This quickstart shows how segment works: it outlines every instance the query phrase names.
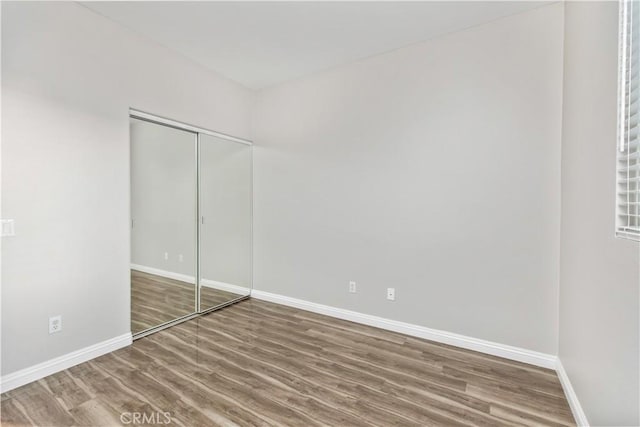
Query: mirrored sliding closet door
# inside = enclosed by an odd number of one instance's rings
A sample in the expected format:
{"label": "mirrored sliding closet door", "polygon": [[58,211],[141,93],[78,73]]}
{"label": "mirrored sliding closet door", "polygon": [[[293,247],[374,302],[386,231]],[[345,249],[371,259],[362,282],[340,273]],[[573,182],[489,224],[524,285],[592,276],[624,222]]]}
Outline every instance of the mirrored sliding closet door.
{"label": "mirrored sliding closet door", "polygon": [[200,311],[226,304],[240,297],[249,295],[251,282],[251,145],[202,134],[200,138],[200,243]]}
{"label": "mirrored sliding closet door", "polygon": [[197,289],[195,285],[197,255],[196,248],[197,171],[196,166],[197,134],[131,117],[130,123],[131,157],[131,325],[133,335],[194,313],[197,309]]}
{"label": "mirrored sliding closet door", "polygon": [[248,297],[251,290],[252,258],[251,217],[252,149],[250,142],[132,110],[130,121],[131,159],[131,329],[136,338]]}

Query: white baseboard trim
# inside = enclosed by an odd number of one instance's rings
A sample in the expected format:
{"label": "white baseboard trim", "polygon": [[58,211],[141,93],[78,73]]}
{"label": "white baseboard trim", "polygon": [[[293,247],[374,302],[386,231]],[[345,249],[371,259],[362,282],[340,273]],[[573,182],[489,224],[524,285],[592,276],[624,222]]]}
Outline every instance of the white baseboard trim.
{"label": "white baseboard trim", "polygon": [[146,266],[135,264],[131,264],[130,267],[133,270],[155,275],[176,280],[181,281],[188,283],[194,284],[195,282],[194,276],[184,275],[186,274],[177,273]]}
{"label": "white baseboard trim", "polygon": [[538,366],[551,369],[556,369],[556,356],[516,347],[457,334],[375,316],[306,301],[254,289],[251,293],[252,298],[263,300],[305,310],[333,317],[429,340],[459,347]]}
{"label": "white baseboard trim", "polygon": [[121,335],[61,356],[15,372],[2,376],[0,380],[0,392],[3,393],[21,386],[35,381],[63,370],[127,346],[132,343],[132,337],[131,332]]}
{"label": "white baseboard trim", "polygon": [[201,279],[201,286],[220,290],[242,295],[248,295],[250,290],[249,288],[231,284],[207,279]]}
{"label": "white baseboard trim", "polygon": [[563,366],[560,359],[558,358],[556,366],[556,371],[575,420],[578,427],[589,427],[589,423],[585,413],[578,399],[577,395]]}
{"label": "white baseboard trim", "polygon": [[[192,284],[195,284],[195,278],[192,276],[181,274],[146,266],[131,263],[130,268],[134,270],[146,273],[168,278]],[[243,295],[247,294],[249,289],[245,287],[240,286],[208,279],[203,279],[200,281],[201,286],[226,291]]]}

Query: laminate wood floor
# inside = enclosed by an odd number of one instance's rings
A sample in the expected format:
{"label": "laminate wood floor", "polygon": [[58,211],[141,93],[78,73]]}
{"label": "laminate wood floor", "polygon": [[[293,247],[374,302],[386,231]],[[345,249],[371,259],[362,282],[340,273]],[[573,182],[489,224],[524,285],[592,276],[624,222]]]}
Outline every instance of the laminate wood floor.
{"label": "laminate wood floor", "polygon": [[286,425],[297,426],[510,426],[514,425],[561,426],[575,425],[557,376],[553,371],[261,301],[250,299],[135,341],[132,345],[3,394],[1,419],[3,426],[121,425],[132,419],[133,413],[146,414],[147,419],[167,421],[162,413],[169,412],[171,425],[182,426]]}
{"label": "laminate wood floor", "polygon": [[[134,334],[169,321],[194,313],[195,309],[195,285],[189,283],[142,272],[131,269],[131,327]],[[207,287],[201,287],[201,307],[206,308],[214,307],[228,302],[240,297],[242,295]]]}

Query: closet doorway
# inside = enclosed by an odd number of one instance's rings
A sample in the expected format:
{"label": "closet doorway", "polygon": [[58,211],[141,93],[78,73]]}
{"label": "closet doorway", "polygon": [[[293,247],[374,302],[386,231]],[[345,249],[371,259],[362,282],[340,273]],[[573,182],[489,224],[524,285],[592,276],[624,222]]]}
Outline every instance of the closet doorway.
{"label": "closet doorway", "polygon": [[131,237],[131,330],[135,339],[201,314],[221,308],[250,296],[252,283],[252,142],[130,109]]}

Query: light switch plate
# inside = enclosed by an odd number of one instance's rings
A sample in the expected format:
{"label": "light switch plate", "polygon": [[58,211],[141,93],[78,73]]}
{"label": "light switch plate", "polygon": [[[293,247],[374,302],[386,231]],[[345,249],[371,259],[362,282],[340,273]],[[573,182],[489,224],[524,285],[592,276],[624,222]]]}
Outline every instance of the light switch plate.
{"label": "light switch plate", "polygon": [[0,219],[1,229],[1,235],[2,237],[6,237],[15,236],[15,221],[12,219],[2,219],[1,221]]}

